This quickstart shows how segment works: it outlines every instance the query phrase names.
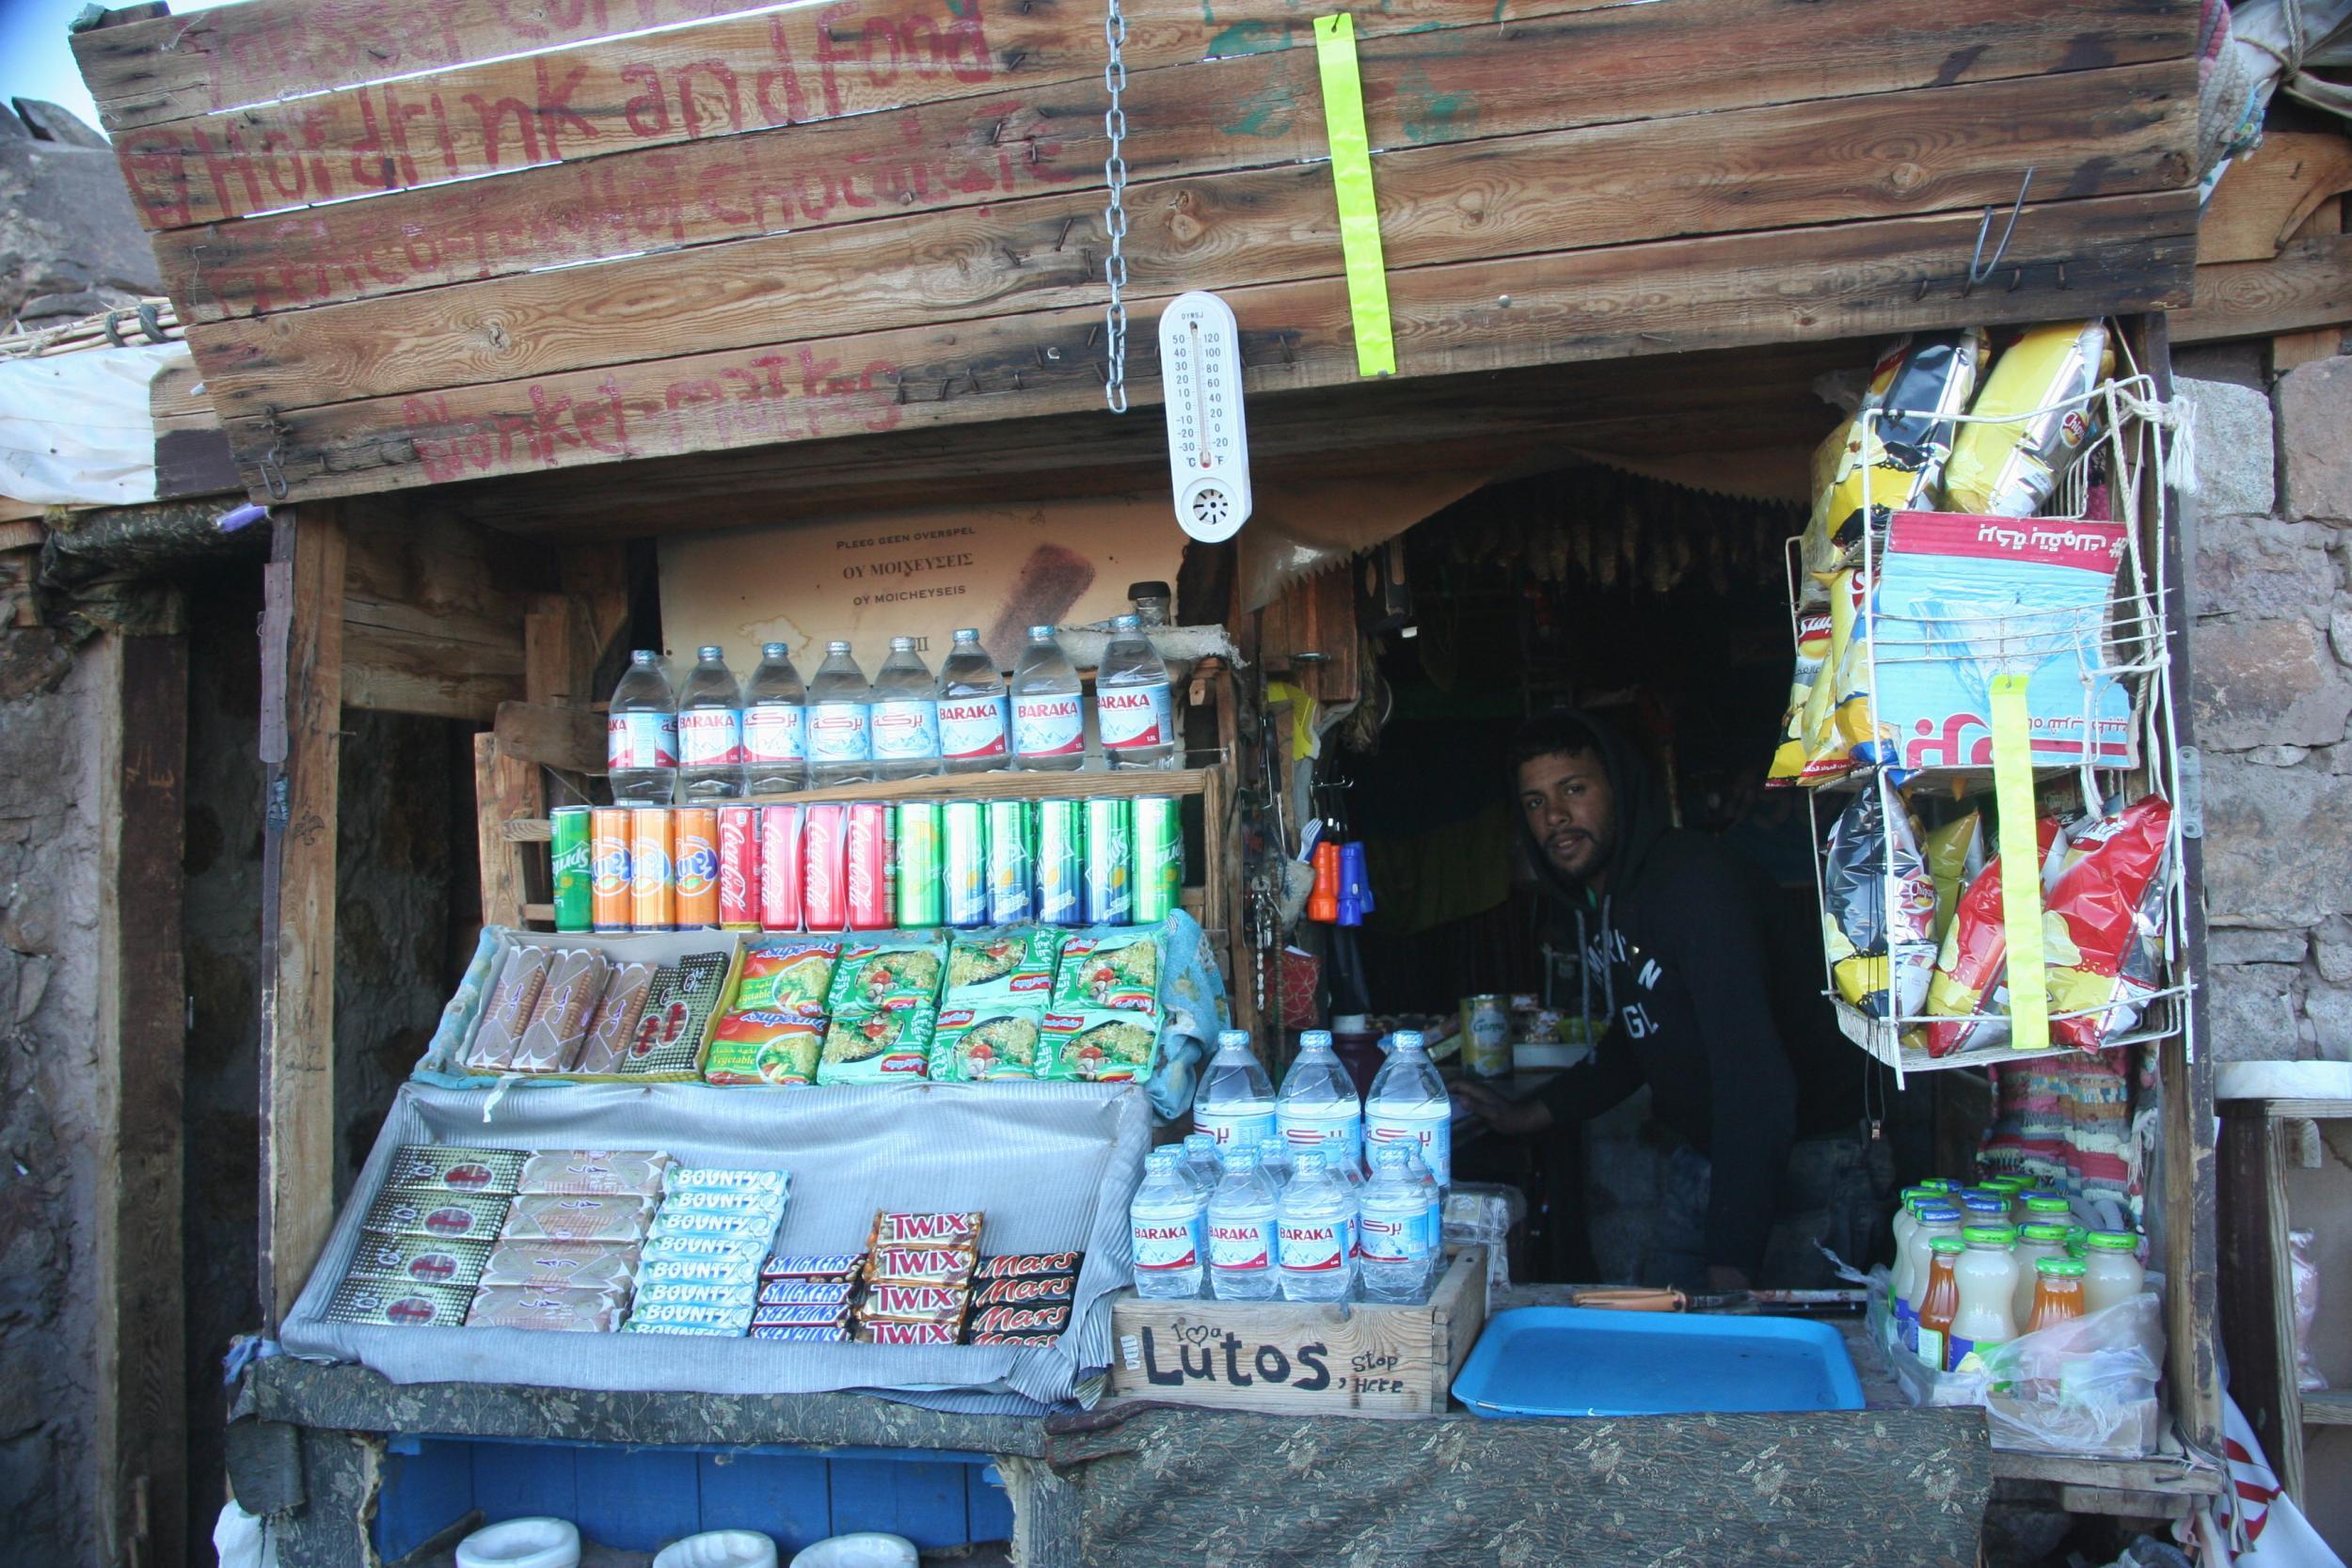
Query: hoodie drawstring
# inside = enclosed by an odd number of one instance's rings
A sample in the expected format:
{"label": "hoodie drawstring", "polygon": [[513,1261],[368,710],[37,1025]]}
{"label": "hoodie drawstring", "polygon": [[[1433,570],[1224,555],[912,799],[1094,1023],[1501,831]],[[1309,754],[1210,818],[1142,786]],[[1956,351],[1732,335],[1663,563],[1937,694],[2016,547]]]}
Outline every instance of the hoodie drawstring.
{"label": "hoodie drawstring", "polygon": [[1617,1017],[1617,1009],[1613,992],[1613,937],[1612,895],[1604,892],[1601,901],[1601,939],[1604,997],[1608,1019],[1613,1023]]}

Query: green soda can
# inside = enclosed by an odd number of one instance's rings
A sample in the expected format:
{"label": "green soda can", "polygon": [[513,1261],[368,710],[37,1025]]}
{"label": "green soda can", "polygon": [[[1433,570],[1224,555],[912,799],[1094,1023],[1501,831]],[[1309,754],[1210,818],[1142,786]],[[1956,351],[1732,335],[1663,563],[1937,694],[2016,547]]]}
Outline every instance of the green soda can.
{"label": "green soda can", "polygon": [[1129,879],[1132,835],[1129,801],[1121,799],[1094,799],[1085,802],[1084,909],[1086,924],[1097,926],[1124,926],[1134,918],[1133,888]]}
{"label": "green soda can", "polygon": [[896,850],[898,870],[896,898],[897,923],[903,928],[935,927],[944,922],[945,891],[942,865],[943,809],[938,801],[908,801],[898,804],[896,815]]}
{"label": "green soda can", "polygon": [[1138,797],[1132,801],[1132,845],[1130,874],[1134,923],[1140,925],[1157,924],[1176,909],[1182,882],[1184,848],[1179,801],[1169,797]]}
{"label": "green soda can", "polygon": [[1033,816],[1030,802],[1016,800],[990,800],[984,809],[987,863],[988,919],[991,925],[1012,925],[1037,918],[1034,886]]}
{"label": "green soda can", "polygon": [[974,928],[990,923],[986,821],[978,800],[949,800],[943,805],[943,838],[945,924],[957,928]]}
{"label": "green soda can", "polygon": [[1074,927],[1085,922],[1083,859],[1085,829],[1080,801],[1050,799],[1037,802],[1035,850],[1035,887],[1036,919],[1044,924]]}
{"label": "green soda can", "polygon": [[590,808],[584,805],[559,808],[551,812],[554,915],[557,931],[564,933],[586,932],[592,930],[594,874],[590,830]]}

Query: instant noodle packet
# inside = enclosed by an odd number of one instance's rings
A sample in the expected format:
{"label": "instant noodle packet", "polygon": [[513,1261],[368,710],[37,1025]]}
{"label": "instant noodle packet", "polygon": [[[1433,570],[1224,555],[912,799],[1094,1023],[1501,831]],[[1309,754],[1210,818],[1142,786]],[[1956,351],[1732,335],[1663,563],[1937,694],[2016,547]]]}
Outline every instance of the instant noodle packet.
{"label": "instant noodle packet", "polygon": [[810,1020],[820,1019],[827,1010],[827,997],[844,944],[841,938],[818,936],[761,941],[746,948],[736,988],[726,1006],[727,1013],[758,1012]]}
{"label": "instant noodle packet", "polygon": [[952,939],[947,953],[944,1006],[951,1008],[999,1007],[1019,1005],[1041,1008],[1053,990],[1062,934],[1053,927],[1022,925],[958,932]]}
{"label": "instant noodle packet", "polygon": [[936,933],[891,932],[846,942],[835,966],[825,1010],[835,1018],[918,1005],[931,1006],[939,997],[946,961],[946,943]]}
{"label": "instant noodle packet", "polygon": [[750,1010],[727,1014],[716,1023],[702,1074],[707,1083],[723,1085],[757,1085],[804,1086],[816,1084],[826,1029],[821,1020],[769,1011]]}
{"label": "instant noodle packet", "polygon": [[1064,1012],[1084,1008],[1124,1010],[1137,1012],[1156,1011],[1161,965],[1157,940],[1152,930],[1128,927],[1103,927],[1068,934],[1062,941],[1052,995],[1052,1011]]}
{"label": "instant noodle packet", "polygon": [[1089,1007],[1071,1011],[1050,1010],[1041,1022],[1048,1063],[1041,1076],[1048,1079],[1106,1082],[1146,1079],[1153,1068],[1160,1021],[1156,1007],[1149,1011]]}
{"label": "instant noodle packet", "polygon": [[949,1006],[940,1012],[932,1077],[949,1076],[961,1082],[1038,1079],[1043,1065],[1042,1007],[1008,1006],[976,1007]]}
{"label": "instant noodle packet", "polygon": [[835,1015],[828,1025],[818,1060],[818,1082],[821,1085],[867,1084],[927,1075],[937,1017],[931,1003],[907,1001],[881,1010]]}

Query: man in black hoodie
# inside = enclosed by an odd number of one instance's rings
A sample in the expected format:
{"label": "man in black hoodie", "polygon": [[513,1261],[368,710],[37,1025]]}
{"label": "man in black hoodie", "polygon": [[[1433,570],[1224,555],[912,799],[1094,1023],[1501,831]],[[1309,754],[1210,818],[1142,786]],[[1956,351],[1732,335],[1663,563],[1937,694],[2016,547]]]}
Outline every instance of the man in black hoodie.
{"label": "man in black hoodie", "polygon": [[1820,931],[1794,918],[1765,874],[1706,833],[1669,827],[1665,798],[1644,761],[1608,728],[1563,708],[1526,723],[1513,747],[1518,802],[1544,891],[1572,920],[1586,986],[1610,1022],[1590,1063],[1566,1072],[1533,1100],[1516,1104],[1473,1083],[1457,1086],[1459,1098],[1500,1132],[1525,1134],[1603,1113],[1646,1084],[1654,1117],[1679,1135],[1664,1218],[1650,1282],[1712,1290],[1831,1284],[1815,1238],[1858,1264],[1867,1257],[1891,1183],[1891,1160],[1865,1131],[1867,1054],[1840,1036],[1822,995]]}

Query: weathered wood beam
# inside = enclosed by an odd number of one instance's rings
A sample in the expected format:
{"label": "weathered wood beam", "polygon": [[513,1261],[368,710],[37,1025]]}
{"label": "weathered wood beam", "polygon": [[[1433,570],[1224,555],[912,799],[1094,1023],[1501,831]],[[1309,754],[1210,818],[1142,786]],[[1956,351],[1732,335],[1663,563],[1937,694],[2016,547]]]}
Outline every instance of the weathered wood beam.
{"label": "weathered wood beam", "polygon": [[2197,266],[2192,305],[2169,316],[2172,341],[2186,343],[2249,337],[2265,337],[2352,322],[2352,235],[2316,235],[2289,242],[2275,259]]}

